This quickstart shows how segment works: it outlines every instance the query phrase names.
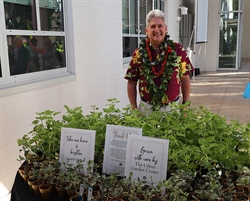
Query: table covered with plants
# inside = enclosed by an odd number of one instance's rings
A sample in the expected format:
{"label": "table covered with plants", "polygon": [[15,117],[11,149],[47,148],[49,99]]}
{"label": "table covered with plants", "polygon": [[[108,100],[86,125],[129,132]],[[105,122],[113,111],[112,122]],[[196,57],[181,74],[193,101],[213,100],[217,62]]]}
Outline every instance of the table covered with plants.
{"label": "table covered with plants", "polygon": [[[154,111],[146,117],[136,110],[131,110],[129,106],[119,110],[116,105],[119,101],[115,98],[108,100],[106,107],[101,111],[95,106],[91,106],[91,113],[84,115],[81,107],[71,108],[65,105],[65,113],[47,110],[42,112],[38,112],[33,123],[33,129],[17,141],[21,152],[19,157],[20,167],[17,173],[12,192],[12,201],[17,200],[18,194],[25,189],[32,196],[26,201],[33,200],[118,200],[138,200],[155,201],[159,200],[172,201],[184,201],[188,200],[197,201],[212,201],[250,200],[250,123],[243,124],[236,120],[228,122],[226,118],[213,113],[204,107],[194,107],[186,109],[187,105],[173,104],[171,112],[162,112]],[[142,128],[143,136],[165,139],[169,139],[169,147],[167,173],[166,179],[154,186],[148,185],[139,179],[135,181],[128,177],[121,177],[117,174],[102,174],[102,168],[106,128],[107,124]],[[64,164],[68,171],[63,171],[58,160],[60,145],[61,127],[93,130],[96,130],[95,151],[94,161],[89,161],[86,168],[80,159],[76,166]],[[80,188],[81,183],[84,187]]]}

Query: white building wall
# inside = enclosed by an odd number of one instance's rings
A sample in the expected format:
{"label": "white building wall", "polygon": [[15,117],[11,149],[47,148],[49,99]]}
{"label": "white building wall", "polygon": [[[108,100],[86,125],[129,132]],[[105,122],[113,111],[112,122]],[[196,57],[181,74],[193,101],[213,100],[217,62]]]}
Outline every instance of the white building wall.
{"label": "white building wall", "polygon": [[242,44],[242,53],[241,57],[245,59],[250,59],[250,39],[249,35],[250,31],[250,0],[244,0],[243,9],[244,14],[243,15],[243,27]]}
{"label": "white building wall", "polygon": [[168,27],[168,34],[170,35],[170,39],[171,39],[176,42],[179,42],[179,22],[177,21],[177,17],[181,15],[180,14],[179,6],[182,5],[182,0],[169,0],[165,1],[165,9],[166,19],[166,23]]}
{"label": "white building wall", "polygon": [[17,160],[19,153],[19,148],[17,145],[17,139],[32,130],[32,122],[35,118],[37,112],[41,112],[47,110],[60,111],[65,112],[63,105],[67,105],[72,108],[82,106],[84,113],[89,113],[91,105],[95,105],[102,109],[105,105],[108,98],[116,98],[121,101],[119,107],[124,107],[129,104],[126,92],[126,81],[124,80],[125,70],[123,67],[122,50],[122,17],[121,0],[101,1],[83,1],[73,0],[74,43],[76,79],[75,81],[60,84],[35,90],[28,91],[0,98],[0,194],[0,198],[6,195],[11,189],[15,175],[20,164]]}
{"label": "white building wall", "polygon": [[200,44],[196,44],[195,47],[195,67],[200,69],[201,72],[212,71],[216,71],[218,66],[219,45],[219,13],[218,15],[219,9],[219,1],[208,1],[208,31],[207,38],[208,42],[205,44],[206,43]]}

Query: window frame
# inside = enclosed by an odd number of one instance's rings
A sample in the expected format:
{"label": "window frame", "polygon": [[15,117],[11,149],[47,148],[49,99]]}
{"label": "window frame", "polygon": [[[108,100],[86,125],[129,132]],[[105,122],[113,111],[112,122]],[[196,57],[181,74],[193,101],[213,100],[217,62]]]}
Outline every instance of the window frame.
{"label": "window frame", "polygon": [[[63,15],[64,31],[42,31],[39,26],[40,22],[39,0],[35,0],[36,4],[37,21],[38,29],[36,30],[20,30],[6,29],[5,19],[4,4],[4,0],[0,0],[0,35],[0,39],[2,42],[0,46],[0,53],[2,76],[0,79],[0,97],[6,96],[18,93],[25,91],[49,86],[61,83],[72,81],[76,79],[75,72],[74,50],[73,33],[73,26],[72,5],[71,1],[62,0],[64,10],[63,11]],[[60,36],[64,37],[65,41],[65,50],[66,67],[56,69],[40,71],[34,73],[30,73],[10,76],[7,46],[7,36],[15,36],[13,35],[26,36]]]}

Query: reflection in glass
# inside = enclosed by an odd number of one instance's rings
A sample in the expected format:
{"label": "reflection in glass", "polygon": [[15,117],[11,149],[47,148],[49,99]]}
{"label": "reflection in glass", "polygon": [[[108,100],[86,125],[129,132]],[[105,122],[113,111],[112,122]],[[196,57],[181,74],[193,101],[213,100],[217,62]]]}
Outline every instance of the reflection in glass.
{"label": "reflection in glass", "polygon": [[157,8],[159,7],[158,2],[158,0],[154,0],[154,7]]}
{"label": "reflection in glass", "polygon": [[40,15],[41,23],[41,30],[46,31],[64,31],[63,18],[63,5],[61,1],[62,0],[39,0]]}
{"label": "reflection in glass", "polygon": [[145,30],[146,24],[145,25],[147,11],[146,8],[146,2],[147,4],[146,0],[141,0],[139,1],[140,11],[140,34],[145,34]]}
{"label": "reflection in glass", "polygon": [[221,13],[220,26],[220,35],[219,54],[219,68],[235,68],[236,64],[236,56],[237,38],[238,18],[238,13],[223,13],[222,15]]}
{"label": "reflection in glass", "polygon": [[130,29],[130,34],[137,34],[138,28],[137,29],[138,17],[137,11],[138,7],[138,2],[133,0],[130,0],[130,25],[129,23]]}
{"label": "reflection in glass", "polygon": [[152,0],[147,0],[147,9],[146,13],[147,13],[153,9],[153,6],[152,8],[153,4]]}
{"label": "reflection in glass", "polygon": [[132,56],[132,55],[134,51],[137,47],[138,43],[138,38],[136,37],[123,37],[123,59],[124,57],[128,57]]}
{"label": "reflection in glass", "polygon": [[35,36],[31,37],[23,36],[7,36],[8,46],[9,60],[10,74],[15,75],[28,73],[32,73],[40,71],[49,70],[59,68],[66,67],[65,52],[65,41],[64,37],[60,36]]}
{"label": "reflection in glass", "polygon": [[121,33],[129,33],[129,0],[123,0],[122,3],[122,30],[123,32]]}
{"label": "reflection in glass", "polygon": [[164,2],[162,1],[160,1],[160,10],[164,12]]}
{"label": "reflection in glass", "polygon": [[[222,13],[224,11],[229,11],[238,10],[239,0],[221,0],[221,9]],[[233,13],[230,14],[233,15]]]}
{"label": "reflection in glass", "polygon": [[27,30],[37,30],[36,18],[35,13],[36,13],[34,4],[34,0],[18,0],[14,1],[17,3],[11,3],[9,2],[14,2],[10,0],[4,0],[4,6],[6,29]]}

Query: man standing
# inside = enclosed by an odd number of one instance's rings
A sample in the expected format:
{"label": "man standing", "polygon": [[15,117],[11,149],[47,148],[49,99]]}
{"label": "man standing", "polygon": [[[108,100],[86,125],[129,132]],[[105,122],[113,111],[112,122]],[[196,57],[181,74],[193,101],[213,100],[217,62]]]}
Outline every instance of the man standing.
{"label": "man standing", "polygon": [[[180,91],[182,92],[182,103],[189,101],[190,91],[190,79],[189,74],[193,71],[193,67],[184,49],[181,45],[170,40],[167,34],[167,27],[165,23],[165,16],[163,12],[159,10],[151,10],[146,17],[146,32],[147,38],[141,42],[140,47],[135,50],[124,78],[128,80],[127,85],[127,90],[128,96],[132,109],[139,109],[145,112],[145,109],[167,111],[170,109],[169,105],[173,102],[179,101]],[[141,100],[139,106],[137,104],[137,82],[139,82],[139,92]]]}
{"label": "man standing", "polygon": [[30,64],[30,56],[29,52],[23,45],[23,43],[22,38],[15,38],[14,41],[14,45],[18,50],[17,63],[16,61],[15,75],[20,74],[28,73],[29,72]]}
{"label": "man standing", "polygon": [[[29,39],[28,41],[28,46],[27,44],[26,49],[28,49],[30,56],[31,60],[30,58],[30,72],[34,72],[38,71],[40,66],[39,62],[39,58],[38,55],[33,49],[29,43]],[[35,48],[37,45],[37,39],[33,37],[30,41],[30,42]]]}

